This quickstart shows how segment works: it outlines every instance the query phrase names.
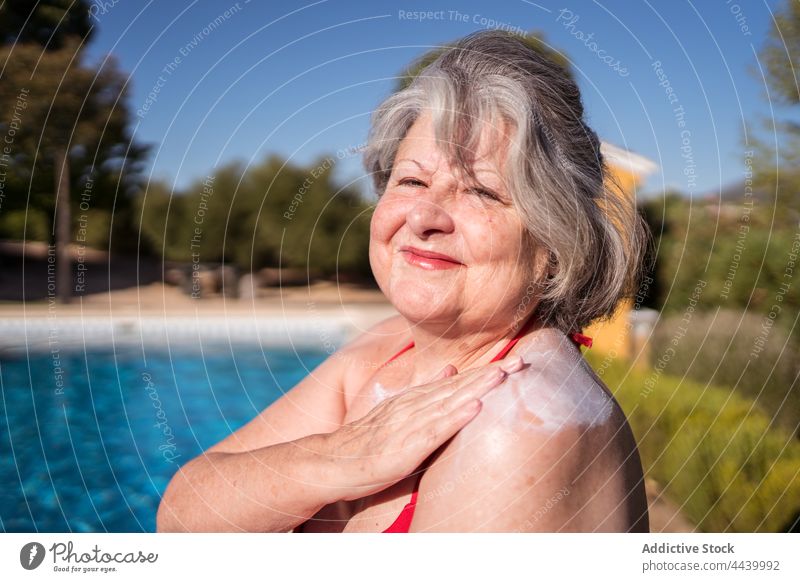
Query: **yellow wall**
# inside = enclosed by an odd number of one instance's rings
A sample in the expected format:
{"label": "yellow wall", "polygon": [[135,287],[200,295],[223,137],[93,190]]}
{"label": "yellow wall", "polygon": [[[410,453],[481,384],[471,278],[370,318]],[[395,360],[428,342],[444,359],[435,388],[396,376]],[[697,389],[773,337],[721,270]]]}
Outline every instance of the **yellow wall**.
{"label": "yellow wall", "polygon": [[[632,300],[626,299],[619,303],[614,316],[610,320],[593,324],[586,328],[583,333],[593,338],[593,344],[591,351],[615,357],[631,358],[631,348],[630,331],[627,324],[629,311],[633,308]],[[634,173],[610,164],[610,168],[616,182],[633,203],[635,190],[641,182],[640,177]]]}

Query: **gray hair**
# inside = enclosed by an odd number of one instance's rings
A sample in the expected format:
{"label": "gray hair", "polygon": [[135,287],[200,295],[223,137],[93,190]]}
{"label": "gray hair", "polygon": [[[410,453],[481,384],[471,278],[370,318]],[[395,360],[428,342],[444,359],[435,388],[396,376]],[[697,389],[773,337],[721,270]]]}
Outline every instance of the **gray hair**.
{"label": "gray hair", "polygon": [[611,178],[604,163],[597,134],[583,121],[584,110],[577,84],[564,69],[509,32],[483,31],[472,34],[449,46],[404,89],[387,98],[373,114],[371,128],[364,154],[364,164],[380,197],[388,183],[399,144],[417,118],[426,110],[432,113],[437,142],[462,172],[473,179],[472,162],[484,124],[508,123],[513,129],[506,161],[505,184],[529,234],[530,248],[546,249],[550,265],[541,280],[532,282],[537,290],[537,318],[565,332],[580,330],[594,320],[611,317],[620,299],[633,294],[640,282],[649,230],[632,201]]}

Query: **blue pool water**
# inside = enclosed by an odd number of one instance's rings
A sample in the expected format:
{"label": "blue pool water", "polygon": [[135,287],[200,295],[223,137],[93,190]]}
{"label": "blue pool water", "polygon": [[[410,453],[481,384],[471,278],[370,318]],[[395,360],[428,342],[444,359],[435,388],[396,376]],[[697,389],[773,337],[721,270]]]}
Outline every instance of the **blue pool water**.
{"label": "blue pool water", "polygon": [[134,348],[59,352],[57,361],[50,352],[0,354],[0,528],[7,532],[155,532],[155,517],[160,497],[177,468],[248,421],[314,369],[326,356],[323,352],[267,349],[226,345],[213,348],[143,350]]}

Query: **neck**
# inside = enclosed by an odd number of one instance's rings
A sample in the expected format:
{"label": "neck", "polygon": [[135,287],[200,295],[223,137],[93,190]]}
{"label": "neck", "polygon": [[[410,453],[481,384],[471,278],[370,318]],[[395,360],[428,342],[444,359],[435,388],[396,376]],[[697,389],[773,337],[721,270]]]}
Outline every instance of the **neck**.
{"label": "neck", "polygon": [[516,334],[529,332],[534,334],[545,328],[535,316],[529,316],[512,324],[502,323],[492,327],[484,326],[480,329],[462,330],[457,323],[444,327],[435,325],[415,324],[411,327],[411,333],[414,344],[414,371],[412,385],[427,382],[450,363],[460,372],[489,363]]}

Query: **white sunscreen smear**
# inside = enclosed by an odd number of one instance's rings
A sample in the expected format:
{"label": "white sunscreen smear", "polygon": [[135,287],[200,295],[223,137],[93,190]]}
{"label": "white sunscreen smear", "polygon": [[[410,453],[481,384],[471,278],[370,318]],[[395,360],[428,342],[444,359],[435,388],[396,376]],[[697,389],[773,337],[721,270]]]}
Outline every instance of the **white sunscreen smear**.
{"label": "white sunscreen smear", "polygon": [[497,421],[509,427],[540,431],[553,432],[572,426],[589,427],[601,425],[609,419],[614,407],[612,398],[599,386],[585,367],[585,362],[575,354],[571,346],[552,346],[552,349],[542,350],[543,346],[534,342],[520,353],[527,366],[524,370],[510,375],[504,383],[482,399],[484,404],[481,414],[486,414],[490,425]]}
{"label": "white sunscreen smear", "polygon": [[373,386],[371,394],[372,398],[372,407],[376,406],[386,398],[392,393],[384,387],[380,382],[376,382]]}

